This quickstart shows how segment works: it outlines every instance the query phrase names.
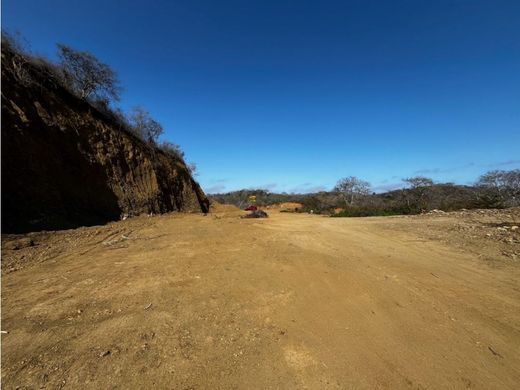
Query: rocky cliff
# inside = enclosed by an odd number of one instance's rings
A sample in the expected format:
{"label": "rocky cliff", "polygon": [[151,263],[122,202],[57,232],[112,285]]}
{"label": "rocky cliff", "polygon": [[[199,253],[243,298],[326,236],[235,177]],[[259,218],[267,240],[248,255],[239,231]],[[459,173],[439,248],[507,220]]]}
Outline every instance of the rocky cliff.
{"label": "rocky cliff", "polygon": [[15,54],[7,48],[2,48],[2,129],[1,133],[2,165],[2,232],[22,232],[45,229],[50,230],[102,223],[120,218],[123,214],[160,213],[172,211],[207,212],[209,203],[200,187],[193,179],[184,161],[151,146],[123,129],[112,119],[70,93],[45,72],[45,67],[26,62],[21,65]]}

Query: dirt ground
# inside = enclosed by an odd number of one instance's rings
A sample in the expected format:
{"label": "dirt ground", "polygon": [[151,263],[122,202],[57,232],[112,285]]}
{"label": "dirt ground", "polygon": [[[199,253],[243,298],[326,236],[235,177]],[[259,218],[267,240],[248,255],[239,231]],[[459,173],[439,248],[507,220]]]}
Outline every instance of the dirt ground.
{"label": "dirt ground", "polygon": [[66,231],[2,237],[2,332],[2,374],[3,389],[75,388],[108,389],[166,388],[175,389],[518,389],[520,384],[520,253],[519,210],[451,213],[411,217],[335,218],[270,211],[269,219],[240,219],[242,212],[223,205],[207,216],[178,214],[136,218],[101,226]]}

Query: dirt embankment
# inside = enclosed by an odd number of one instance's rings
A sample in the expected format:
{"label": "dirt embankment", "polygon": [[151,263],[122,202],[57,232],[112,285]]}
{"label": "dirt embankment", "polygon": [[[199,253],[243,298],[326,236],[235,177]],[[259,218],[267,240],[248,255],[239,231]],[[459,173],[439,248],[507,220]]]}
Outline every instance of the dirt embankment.
{"label": "dirt embankment", "polygon": [[5,388],[57,388],[296,389],[517,389],[520,382],[520,262],[502,251],[518,253],[520,247],[515,210],[456,213],[408,217],[332,218],[302,214],[271,212],[268,219],[242,219],[243,212],[230,206],[214,205],[214,212],[206,216],[178,214],[134,218],[109,224],[66,231],[3,237],[2,322],[2,342],[2,383]]}
{"label": "dirt embankment", "polygon": [[171,211],[207,211],[209,203],[201,188],[193,179],[184,162],[151,147],[131,134],[119,129],[117,125],[85,102],[80,100],[56,83],[41,69],[28,63],[17,62],[18,69],[14,70],[13,53],[2,47],[2,232],[19,232],[43,229],[60,229],[93,224],[119,219],[122,214],[160,213]]}

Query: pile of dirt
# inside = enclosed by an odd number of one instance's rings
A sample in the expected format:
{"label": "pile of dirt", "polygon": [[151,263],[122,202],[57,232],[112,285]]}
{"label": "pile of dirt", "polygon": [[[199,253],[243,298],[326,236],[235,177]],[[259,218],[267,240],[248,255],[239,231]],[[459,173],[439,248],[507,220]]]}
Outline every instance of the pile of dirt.
{"label": "pile of dirt", "polygon": [[23,63],[23,70],[27,78],[21,81],[15,68],[17,55],[4,45],[2,51],[2,230],[9,233],[61,229],[103,223],[126,216],[174,211],[208,212],[209,203],[201,188],[194,180],[184,161],[158,150],[122,129],[112,120],[94,108],[88,103],[74,96],[52,79],[42,68],[27,62]]}
{"label": "pile of dirt", "polygon": [[257,210],[255,210],[250,213],[243,216],[243,218],[268,218],[268,214],[264,211],[259,209]]}

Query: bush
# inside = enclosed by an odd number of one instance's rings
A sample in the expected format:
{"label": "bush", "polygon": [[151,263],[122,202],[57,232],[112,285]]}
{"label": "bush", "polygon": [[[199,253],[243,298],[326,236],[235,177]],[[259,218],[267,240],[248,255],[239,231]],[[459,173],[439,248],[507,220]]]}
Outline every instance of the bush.
{"label": "bush", "polygon": [[381,216],[385,216],[400,215],[407,214],[405,210],[401,209],[380,209],[358,208],[350,208],[341,211],[337,213],[332,214],[331,217],[358,217]]}
{"label": "bush", "polygon": [[182,160],[184,159],[184,153],[181,149],[179,145],[169,141],[165,141],[160,144],[159,144],[158,148],[160,149],[167,154],[178,158]]}
{"label": "bush", "polygon": [[124,130],[132,132],[132,128],[131,127],[128,119],[124,113],[120,108],[114,108],[110,106],[110,103],[107,99],[101,98],[98,99],[92,100],[91,99],[90,104],[95,108],[108,120],[118,125],[120,130]]}

